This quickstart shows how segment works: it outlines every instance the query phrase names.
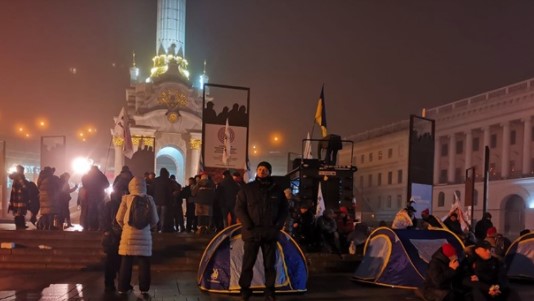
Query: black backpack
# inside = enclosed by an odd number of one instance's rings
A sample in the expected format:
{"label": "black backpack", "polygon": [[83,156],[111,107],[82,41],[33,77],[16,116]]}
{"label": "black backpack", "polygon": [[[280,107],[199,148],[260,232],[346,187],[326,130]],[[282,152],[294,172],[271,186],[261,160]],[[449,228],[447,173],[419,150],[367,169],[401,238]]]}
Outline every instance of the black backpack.
{"label": "black backpack", "polygon": [[131,205],[129,219],[129,225],[138,229],[143,229],[150,224],[151,219],[150,204],[148,197],[144,197],[136,195],[133,200]]}

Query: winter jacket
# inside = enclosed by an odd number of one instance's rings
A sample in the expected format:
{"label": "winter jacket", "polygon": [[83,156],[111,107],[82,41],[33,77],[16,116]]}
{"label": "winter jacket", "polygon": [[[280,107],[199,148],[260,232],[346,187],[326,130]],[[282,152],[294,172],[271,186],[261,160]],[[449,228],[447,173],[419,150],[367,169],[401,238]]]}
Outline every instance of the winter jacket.
{"label": "winter jacket", "polygon": [[[146,194],[146,183],[141,178],[134,177],[130,182],[128,187],[130,194],[123,196],[116,217],[117,222],[122,228],[122,233],[119,248],[119,255],[142,256],[152,256],[152,239],[151,228],[155,228],[159,220],[157,215],[156,206],[152,197]],[[150,224],[141,230],[129,225],[130,208],[136,195],[148,198],[151,206],[151,217]]]}
{"label": "winter jacket", "polygon": [[233,209],[235,206],[237,193],[239,192],[240,188],[238,184],[229,176],[223,179],[217,188],[218,197],[221,201],[221,206],[224,206],[225,208],[229,208]]}
{"label": "winter jacket", "polygon": [[171,206],[174,199],[173,194],[173,184],[171,179],[167,176],[162,175],[155,178],[153,185],[154,189],[154,199],[155,203],[159,206]]}
{"label": "winter jacket", "polygon": [[59,214],[59,204],[58,200],[59,194],[59,178],[50,173],[45,172],[38,179],[39,196],[40,206],[40,214],[44,215],[53,214]]}
{"label": "winter jacket", "polygon": [[443,300],[462,279],[461,278],[460,267],[454,270],[449,267],[449,258],[443,254],[441,247],[432,255],[424,285],[424,295],[427,300]]}
{"label": "winter jacket", "polygon": [[195,199],[195,203],[199,204],[212,206],[215,200],[215,184],[209,179],[201,179],[193,189],[192,194]]}
{"label": "winter jacket", "polygon": [[258,178],[254,181],[243,186],[237,196],[235,211],[236,215],[242,224],[242,240],[276,240],[278,233],[283,227],[288,214],[288,204],[282,189],[270,177],[262,179]]}

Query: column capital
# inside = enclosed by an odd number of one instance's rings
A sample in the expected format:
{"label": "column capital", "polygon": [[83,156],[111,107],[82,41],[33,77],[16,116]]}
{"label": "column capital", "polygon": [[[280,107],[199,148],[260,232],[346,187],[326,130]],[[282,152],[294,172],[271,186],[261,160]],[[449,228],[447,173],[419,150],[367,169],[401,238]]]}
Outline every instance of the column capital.
{"label": "column capital", "polygon": [[529,116],[527,117],[525,117],[521,118],[521,121],[525,123],[531,123],[532,120],[530,119],[533,117]]}
{"label": "column capital", "polygon": [[504,128],[504,127],[508,127],[510,126],[510,122],[509,121],[505,121],[498,124],[500,125],[500,126]]}

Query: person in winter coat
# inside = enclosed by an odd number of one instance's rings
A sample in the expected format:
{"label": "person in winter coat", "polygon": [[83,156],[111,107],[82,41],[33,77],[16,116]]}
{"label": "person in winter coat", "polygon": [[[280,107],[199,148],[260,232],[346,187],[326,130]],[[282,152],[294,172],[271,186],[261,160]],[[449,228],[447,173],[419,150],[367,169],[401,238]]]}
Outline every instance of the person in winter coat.
{"label": "person in winter coat", "polygon": [[317,219],[317,229],[319,233],[322,247],[325,251],[335,253],[341,256],[341,251],[339,239],[339,234],[337,230],[336,216],[334,211],[331,209],[327,209],[322,213],[324,214]]}
{"label": "person in winter coat", "polygon": [[84,231],[95,231],[99,230],[101,226],[100,223],[101,211],[104,205],[106,194],[105,190],[110,186],[110,184],[106,176],[99,170],[97,166],[92,166],[89,172],[82,177],[82,184],[85,189],[87,209],[85,220],[86,227],[84,227]]}
{"label": "person in winter coat", "polygon": [[444,243],[432,256],[422,290],[420,291],[426,300],[431,301],[454,301],[461,297],[456,289],[457,284],[461,283],[462,277],[459,267],[460,265],[455,248],[450,243]]}
{"label": "person in winter coat", "polygon": [[492,256],[491,251],[491,244],[487,241],[482,240],[476,243],[473,256],[470,260],[470,265],[463,282],[465,286],[469,287],[471,292],[473,301],[482,301],[521,300],[517,293],[509,287],[504,264],[496,257]]}
{"label": "person in winter coat", "polygon": [[24,167],[18,164],[17,168],[17,172],[10,174],[9,178],[13,181],[8,212],[11,211],[14,217],[14,220],[17,230],[27,229],[25,218],[29,205],[30,199],[29,182],[25,179],[24,172]]}
{"label": "person in winter coat", "polygon": [[195,178],[191,177],[188,180],[188,185],[184,187],[180,193],[181,198],[186,201],[186,232],[195,232],[197,229],[197,218],[195,214],[195,203],[191,193],[192,193],[192,189],[196,184]]}
{"label": "person in winter coat", "polygon": [[493,224],[491,220],[492,216],[489,212],[485,212],[483,215],[482,219],[476,223],[475,228],[475,237],[476,237],[478,241],[483,240],[486,238],[487,233],[488,229],[492,228]]}
{"label": "person in winter coat", "polygon": [[202,173],[200,179],[197,183],[193,189],[192,194],[195,200],[195,214],[198,219],[198,225],[199,227],[198,234],[203,234],[207,233],[210,227],[211,219],[212,214],[213,216],[213,204],[215,200],[215,184],[210,178],[207,173]]}
{"label": "person in winter coat", "polygon": [[66,223],[65,227],[67,228],[72,227],[70,215],[70,209],[69,207],[71,198],[70,194],[75,191],[79,187],[76,185],[72,188],[69,186],[70,174],[66,172],[60,176],[60,180],[59,185],[60,186],[59,195],[60,225]]}
{"label": "person in winter coat", "polygon": [[[216,191],[217,195],[217,199],[220,200],[221,212],[223,220],[224,227],[235,224],[236,222],[236,218],[234,208],[235,208],[236,198],[238,192],[240,188],[238,184],[234,180],[231,174],[232,173],[229,169],[223,172],[223,180],[219,184]],[[228,221],[228,215],[230,215],[230,224]]]}
{"label": "person in winter coat", "polygon": [[58,199],[60,186],[58,177],[54,175],[55,168],[45,167],[39,175],[37,185],[39,190],[40,212],[40,218],[38,224],[38,229],[50,230],[55,229],[60,229],[58,225],[54,225],[54,220],[58,221],[57,216],[59,213],[59,204]]}
{"label": "person in winter coat", "polygon": [[276,271],[275,267],[277,238],[285,223],[288,213],[288,203],[281,187],[275,183],[271,176],[272,168],[270,163],[263,161],[258,164],[256,172],[257,174],[255,181],[244,185],[238,193],[236,203],[235,211],[238,218],[242,225],[242,238],[244,242],[244,254],[243,254],[241,275],[239,281],[242,300],[247,301],[251,295],[250,285],[253,277],[253,269],[260,247],[262,251],[264,267],[265,281],[265,301],[275,301],[275,285]]}
{"label": "person in winter coat", "polygon": [[[155,229],[159,220],[153,198],[147,194],[145,179],[138,177],[134,177],[130,182],[128,187],[130,194],[123,196],[116,217],[117,222],[122,229],[121,239],[118,252],[122,257],[119,274],[118,289],[120,293],[129,293],[133,288],[130,283],[131,279],[133,260],[137,257],[139,268],[139,288],[142,293],[147,293],[150,288],[151,279],[150,264],[150,258],[152,255],[152,236],[151,229]],[[148,225],[141,230],[129,224],[130,212],[133,202],[136,196],[147,198],[150,204],[150,220]]]}
{"label": "person in winter coat", "polygon": [[169,210],[172,205],[171,203],[174,201],[173,192],[173,184],[170,178],[170,174],[166,168],[160,168],[160,175],[154,179],[153,185],[154,189],[154,200],[156,204],[158,216],[160,221],[158,225],[158,231],[165,232],[172,232],[170,223],[171,219]]}

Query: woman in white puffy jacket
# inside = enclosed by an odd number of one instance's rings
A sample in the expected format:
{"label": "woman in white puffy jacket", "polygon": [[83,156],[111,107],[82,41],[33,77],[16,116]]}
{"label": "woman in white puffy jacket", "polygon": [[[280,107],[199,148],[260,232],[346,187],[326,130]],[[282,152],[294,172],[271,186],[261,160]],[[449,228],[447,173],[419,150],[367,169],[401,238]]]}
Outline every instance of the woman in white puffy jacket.
{"label": "woman in white puffy jacket", "polygon": [[[151,196],[146,194],[146,183],[144,179],[140,177],[134,177],[129,183],[128,187],[130,194],[123,196],[116,218],[117,222],[122,228],[122,233],[118,253],[122,256],[121,265],[119,273],[118,287],[119,293],[129,293],[133,288],[130,283],[131,279],[133,261],[136,257],[139,267],[139,288],[142,293],[149,293],[151,279],[150,270],[150,258],[152,254],[152,236],[151,229],[155,229],[159,220],[157,214],[155,203]],[[148,198],[150,206],[150,221],[148,225],[142,229],[138,229],[129,224],[130,209],[135,196],[139,196]]]}

